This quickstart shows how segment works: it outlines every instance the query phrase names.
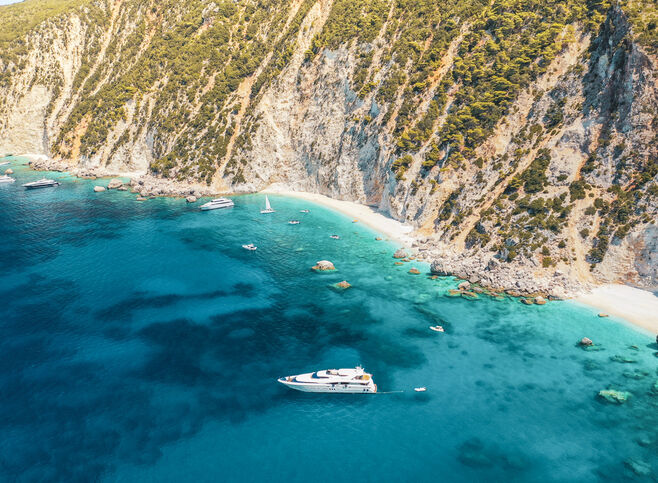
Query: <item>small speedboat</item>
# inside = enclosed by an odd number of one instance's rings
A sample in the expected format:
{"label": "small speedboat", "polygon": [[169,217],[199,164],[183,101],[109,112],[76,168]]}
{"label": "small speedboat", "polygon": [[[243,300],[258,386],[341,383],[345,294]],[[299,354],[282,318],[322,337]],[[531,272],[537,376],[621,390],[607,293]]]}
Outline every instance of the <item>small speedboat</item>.
{"label": "small speedboat", "polygon": [[299,211],[301,212],[299,213],[308,213],[311,211],[307,209],[303,209]]}
{"label": "small speedboat", "polygon": [[356,368],[344,369],[332,369],[297,375],[278,378],[278,382],[287,386],[290,388],[305,392],[328,393],[332,392],[347,393],[377,393],[377,386],[374,382],[371,374],[365,372],[362,366],[357,366]]}
{"label": "small speedboat", "polygon": [[275,211],[271,206],[269,199],[266,194],[265,199],[265,209],[261,210],[260,213],[263,214],[274,213]]}
{"label": "small speedboat", "polygon": [[337,235],[330,235],[330,238],[338,240],[339,239],[341,238]]}
{"label": "small speedboat", "polygon": [[59,186],[60,184],[59,182],[51,179],[44,178],[37,181],[32,182],[24,184],[23,187],[30,189],[49,187]]}
{"label": "small speedboat", "polygon": [[242,249],[243,248],[247,250],[253,251],[257,250],[257,247],[255,245],[251,244],[245,244],[247,245],[242,245]]}
{"label": "small speedboat", "polygon": [[444,328],[442,326],[438,325],[436,326],[431,326],[429,327],[431,331],[432,330],[438,332],[445,332]]}
{"label": "small speedboat", "polygon": [[301,223],[300,222],[299,220],[290,220],[288,223],[288,224],[292,225],[296,225]]}
{"label": "small speedboat", "polygon": [[4,176],[0,176],[0,183],[11,183],[15,182],[15,179],[7,175],[2,175]]}
{"label": "small speedboat", "polygon": [[234,202],[227,198],[216,198],[200,206],[200,209],[204,211],[212,210],[222,208],[234,207]]}
{"label": "small speedboat", "polygon": [[10,162],[0,162],[0,167],[5,166],[10,164]]}
{"label": "small speedboat", "polygon": [[418,392],[424,392],[428,389],[425,387],[417,387],[413,389],[415,390],[413,391]]}

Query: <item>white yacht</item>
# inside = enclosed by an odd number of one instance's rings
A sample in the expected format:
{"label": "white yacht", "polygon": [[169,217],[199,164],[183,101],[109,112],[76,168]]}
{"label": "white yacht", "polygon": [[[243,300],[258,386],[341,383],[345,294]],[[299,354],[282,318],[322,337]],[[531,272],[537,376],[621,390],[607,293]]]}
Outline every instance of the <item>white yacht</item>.
{"label": "white yacht", "polygon": [[32,182],[24,184],[23,187],[30,189],[48,187],[59,186],[60,184],[59,182],[51,179],[48,179],[44,178],[37,181]]}
{"label": "white yacht", "polygon": [[266,214],[275,212],[275,211],[271,206],[269,200],[269,199],[266,194],[265,199],[265,209],[261,210],[260,213],[262,214]]}
{"label": "white yacht", "polygon": [[290,220],[288,223],[292,225],[295,225],[300,224],[300,221],[298,220]]}
{"label": "white yacht", "polygon": [[332,369],[297,375],[284,377],[278,379],[279,382],[293,389],[305,392],[309,392],[330,393],[334,392],[345,393],[377,393],[377,387],[371,374],[365,372],[361,365],[355,368],[345,369]]}
{"label": "white yacht", "polygon": [[247,249],[245,250],[253,251],[257,250],[257,247],[251,243],[249,244],[242,245],[242,248]]}
{"label": "white yacht", "polygon": [[204,211],[222,208],[234,207],[234,202],[227,198],[219,198],[211,200],[211,201],[201,205],[200,209]]}
{"label": "white yacht", "polygon": [[15,179],[7,175],[2,175],[4,176],[0,176],[0,183],[11,183],[15,182]]}

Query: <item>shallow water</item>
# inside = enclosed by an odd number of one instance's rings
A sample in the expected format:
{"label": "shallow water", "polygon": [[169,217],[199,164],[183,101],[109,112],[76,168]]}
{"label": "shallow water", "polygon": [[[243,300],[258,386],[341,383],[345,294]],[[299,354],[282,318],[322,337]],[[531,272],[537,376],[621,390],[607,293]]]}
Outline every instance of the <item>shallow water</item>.
{"label": "shallow water", "polygon": [[[514,300],[470,300],[446,297],[455,280],[407,274],[412,264],[426,273],[427,265],[413,263],[395,267],[391,256],[396,247],[362,225],[315,204],[271,195],[275,215],[259,215],[263,196],[236,196],[234,208],[203,213],[181,200],[159,199],[138,203],[130,192],[93,193],[93,182],[51,172],[64,182],[61,187],[26,192],[19,184],[43,177],[12,160],[17,183],[0,187],[0,429],[0,479],[26,481],[398,481],[587,481],[632,479],[646,481],[658,474],[658,396],[650,390],[658,378],[658,348],[649,336],[613,319],[598,319],[595,310],[562,301],[529,308]],[[304,394],[276,384],[276,377],[330,367],[349,367],[361,363],[373,374],[381,392],[405,391],[372,395]],[[610,386],[632,392],[629,403],[617,407],[598,399],[597,392]],[[334,261],[336,273],[316,274],[308,269],[319,259]],[[593,339],[602,350],[585,352],[574,344],[585,335]],[[354,286],[343,293],[329,286],[345,278]],[[437,322],[447,327],[444,335],[427,330]],[[616,354],[632,359],[632,364],[611,361]],[[256,243],[257,252],[242,250],[242,243]],[[428,386],[427,393],[412,392],[419,385]],[[291,217],[302,220],[298,226],[285,223]]]}

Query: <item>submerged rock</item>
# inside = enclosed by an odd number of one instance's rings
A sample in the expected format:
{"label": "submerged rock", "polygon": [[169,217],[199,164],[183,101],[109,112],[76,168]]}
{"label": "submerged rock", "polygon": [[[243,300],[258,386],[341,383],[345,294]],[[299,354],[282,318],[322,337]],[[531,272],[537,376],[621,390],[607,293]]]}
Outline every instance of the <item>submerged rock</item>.
{"label": "submerged rock", "polygon": [[106,188],[102,186],[94,186],[93,190],[95,191],[93,192],[102,192],[106,191]]}
{"label": "submerged rock", "polygon": [[620,355],[619,354],[610,357],[610,360],[614,362],[623,363],[634,363],[638,362],[636,360],[626,356]]}
{"label": "submerged rock", "polygon": [[414,267],[412,267],[409,271],[408,273],[413,274],[417,274],[415,275],[422,273],[419,270]]}
{"label": "submerged rock", "polygon": [[117,188],[117,191],[128,191],[128,188],[125,186],[121,186]]}
{"label": "submerged rock", "polygon": [[9,168],[5,170],[5,174],[8,175],[12,174],[15,172],[10,168]]}
{"label": "submerged rock", "polygon": [[344,289],[350,288],[351,286],[346,280],[339,282],[336,284],[335,285],[337,288]]}
{"label": "submerged rock", "polygon": [[407,256],[406,252],[402,249],[398,249],[394,254],[393,257],[398,259],[402,259],[407,258]]}
{"label": "submerged rock", "polygon": [[625,391],[619,391],[608,389],[610,390],[603,390],[599,391],[598,396],[610,402],[616,404],[624,404],[628,400],[632,393]]}
{"label": "submerged rock", "polygon": [[658,381],[656,381],[652,387],[652,389],[651,389],[654,394],[658,394]]}
{"label": "submerged rock", "polygon": [[460,290],[467,290],[469,289],[471,285],[470,282],[466,281],[459,283],[458,288]]}
{"label": "submerged rock", "polygon": [[625,465],[634,472],[637,476],[647,476],[651,475],[651,466],[647,463],[641,460],[629,459],[624,462]]}
{"label": "submerged rock", "polygon": [[630,379],[639,380],[644,378],[648,376],[649,374],[648,372],[636,369],[635,371],[627,371],[623,372],[623,376]]}
{"label": "submerged rock", "polygon": [[316,265],[312,267],[312,270],[319,271],[331,271],[335,270],[335,267],[333,263],[329,261],[325,260],[321,260],[321,261],[316,262]]}
{"label": "submerged rock", "polygon": [[520,302],[526,305],[532,305],[534,304],[534,300],[529,298],[521,298]]}
{"label": "submerged rock", "polygon": [[473,292],[469,291],[461,291],[460,295],[464,298],[472,300],[478,299],[479,298],[477,294]]}
{"label": "submerged rock", "polygon": [[394,265],[401,266],[399,265],[404,265],[404,263],[399,261],[395,262],[394,261]]}

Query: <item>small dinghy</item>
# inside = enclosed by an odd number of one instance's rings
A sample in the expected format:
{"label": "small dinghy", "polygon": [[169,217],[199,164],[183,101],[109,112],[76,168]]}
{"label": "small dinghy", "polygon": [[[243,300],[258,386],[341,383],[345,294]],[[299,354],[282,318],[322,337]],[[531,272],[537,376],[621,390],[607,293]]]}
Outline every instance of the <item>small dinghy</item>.
{"label": "small dinghy", "polygon": [[255,245],[251,244],[245,244],[247,245],[242,245],[242,248],[247,249],[245,250],[253,251],[257,250],[257,247]]}
{"label": "small dinghy", "polygon": [[15,179],[7,175],[2,175],[4,176],[0,176],[0,183],[11,183],[15,182]]}
{"label": "small dinghy", "polygon": [[299,213],[308,213],[311,211],[307,209],[303,209],[299,211],[301,212]]}
{"label": "small dinghy", "polygon": [[300,223],[300,221],[298,220],[290,220],[288,223],[291,225],[296,225]]}
{"label": "small dinghy", "polygon": [[439,332],[445,332],[444,328],[442,326],[438,325],[436,326],[430,326],[429,328],[434,331]]}
{"label": "small dinghy", "polygon": [[337,235],[330,235],[330,238],[338,240],[339,239],[341,238]]}
{"label": "small dinghy", "polygon": [[425,387],[417,387],[413,389],[415,390],[413,391],[420,392],[426,392],[427,388]]}

